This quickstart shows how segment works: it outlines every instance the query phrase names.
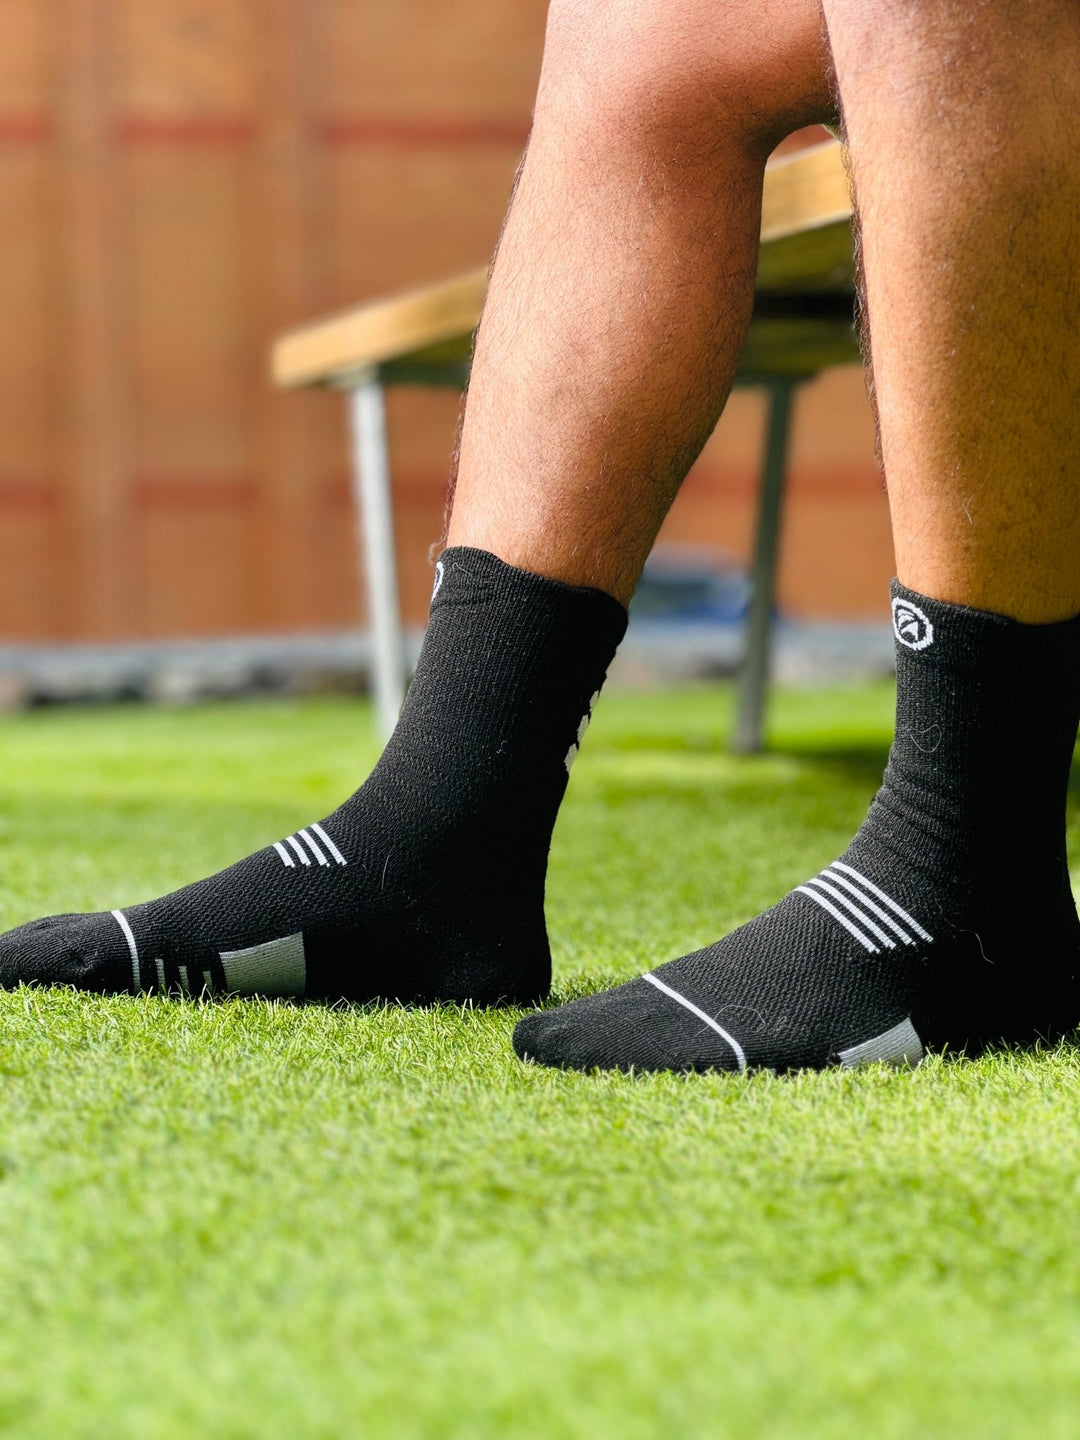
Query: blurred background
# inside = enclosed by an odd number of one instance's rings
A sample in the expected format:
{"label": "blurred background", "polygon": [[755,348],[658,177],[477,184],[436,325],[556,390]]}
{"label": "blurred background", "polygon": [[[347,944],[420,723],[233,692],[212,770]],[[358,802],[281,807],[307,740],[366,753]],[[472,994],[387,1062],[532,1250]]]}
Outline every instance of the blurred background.
{"label": "blurred background", "polygon": [[[493,248],[526,136],[542,48],[545,0],[22,0],[0,0],[0,307],[0,702],[129,689],[181,699],[187,690],[250,684],[258,669],[339,671],[365,618],[357,568],[343,399],[337,393],[276,393],[268,381],[268,348],[280,331],[357,302],[483,264]],[[779,611],[805,635],[829,635],[840,649],[881,628],[892,564],[886,501],[874,458],[872,424],[860,370],[848,367],[806,386],[798,397],[779,587]],[[653,572],[651,611],[737,608],[757,492],[764,400],[738,391],[665,524]],[[459,401],[452,391],[393,389],[389,401],[399,564],[406,621],[423,624]]]}

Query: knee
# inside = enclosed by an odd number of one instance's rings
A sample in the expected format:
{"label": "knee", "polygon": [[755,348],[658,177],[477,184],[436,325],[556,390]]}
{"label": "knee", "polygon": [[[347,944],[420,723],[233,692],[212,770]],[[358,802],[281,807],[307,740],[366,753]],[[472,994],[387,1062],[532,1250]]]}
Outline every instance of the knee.
{"label": "knee", "polygon": [[537,115],[557,109],[563,126],[577,126],[594,147],[610,142],[624,150],[690,151],[700,141],[706,155],[715,147],[730,143],[765,153],[794,128],[835,119],[829,52],[816,0],[735,0],[719,5],[713,0],[552,0]]}

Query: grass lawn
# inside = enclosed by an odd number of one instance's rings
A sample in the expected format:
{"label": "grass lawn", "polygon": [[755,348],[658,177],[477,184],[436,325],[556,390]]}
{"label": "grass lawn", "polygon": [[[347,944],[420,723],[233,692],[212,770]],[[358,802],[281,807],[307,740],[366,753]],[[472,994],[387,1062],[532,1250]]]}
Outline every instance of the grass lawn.
{"label": "grass lawn", "polygon": [[[26,1438],[227,1437],[619,1437],[1075,1437],[1080,1429],[1080,1052],[1074,1049],[796,1077],[584,1077],[521,1067],[508,1046],[516,1012],[325,1008],[243,1001],[204,1004],[26,991],[0,995],[0,1432]],[[548,898],[560,998],[607,984],[718,936],[835,857],[864,814],[887,750],[892,695],[884,687],[779,696],[770,756],[737,762],[725,753],[731,698],[722,691],[605,698],[577,765],[556,839]],[[331,809],[375,759],[368,716],[351,700],[44,712],[0,720],[0,920],[7,926],[46,911],[126,905],[205,873]]]}

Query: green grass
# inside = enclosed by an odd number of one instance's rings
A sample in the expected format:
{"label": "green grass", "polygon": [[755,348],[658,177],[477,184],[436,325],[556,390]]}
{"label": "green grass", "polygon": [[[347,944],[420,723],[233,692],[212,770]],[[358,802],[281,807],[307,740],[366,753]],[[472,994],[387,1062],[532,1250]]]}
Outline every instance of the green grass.
{"label": "green grass", "polygon": [[[1074,1437],[1080,1400],[1080,1055],[1075,1049],[786,1078],[569,1076],[520,1066],[508,1047],[514,1012],[299,1007],[248,1001],[203,1004],[25,991],[0,996],[0,1432],[25,1437],[253,1437],[754,1437]],[[606,699],[577,766],[556,839],[549,898],[559,995],[579,994],[715,937],[833,858],[862,817],[885,756],[892,696],[880,688],[779,696],[772,755],[740,762],[724,753],[731,698],[718,691]],[[349,700],[164,710],[122,709],[43,712],[1,722],[0,920],[9,925],[48,910],[125,905],[203,873],[329,809],[374,760],[367,715]]]}

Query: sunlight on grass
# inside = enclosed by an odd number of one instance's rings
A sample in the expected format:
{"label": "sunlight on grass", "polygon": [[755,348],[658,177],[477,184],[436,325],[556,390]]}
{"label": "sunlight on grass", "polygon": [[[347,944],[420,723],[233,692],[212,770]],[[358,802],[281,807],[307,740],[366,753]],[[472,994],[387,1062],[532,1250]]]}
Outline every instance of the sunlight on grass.
{"label": "sunlight on grass", "polygon": [[[1080,1053],[1072,1046],[965,1061],[934,1058],[914,1073],[872,1069],[796,1076],[572,1076],[519,1065],[508,1046],[516,1012],[228,1001],[209,1004],[25,990],[0,996],[0,1430],[21,1437],[468,1437],[759,1437],[1073,1436],[1080,1393],[1080,1268],[1076,1231]],[[731,696],[716,690],[605,699],[578,763],[555,841],[548,901],[559,995],[582,993],[717,937],[834,857],[865,813],[889,744],[890,689],[781,694],[768,755],[738,762],[725,751]],[[0,806],[1,920],[11,925],[42,911],[128,904],[206,872],[330,809],[375,761],[368,717],[353,701],[51,712],[0,720],[6,779]]]}

